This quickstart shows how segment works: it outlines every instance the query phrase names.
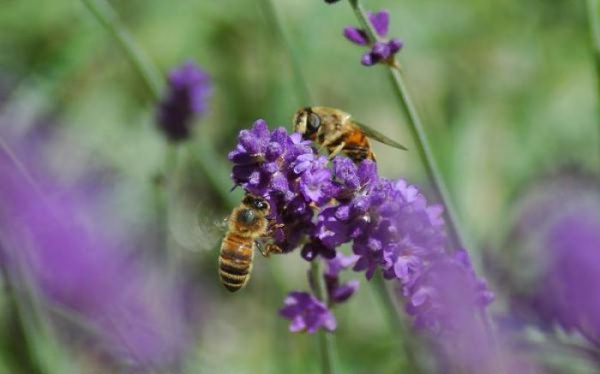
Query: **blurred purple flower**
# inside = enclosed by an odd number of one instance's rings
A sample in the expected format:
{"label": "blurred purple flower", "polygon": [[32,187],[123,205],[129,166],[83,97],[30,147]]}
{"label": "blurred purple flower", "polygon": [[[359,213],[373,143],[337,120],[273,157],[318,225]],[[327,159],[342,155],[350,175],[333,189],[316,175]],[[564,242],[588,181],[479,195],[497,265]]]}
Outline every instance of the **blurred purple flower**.
{"label": "blurred purple flower", "polygon": [[157,115],[157,120],[159,127],[168,139],[173,142],[177,142],[185,140],[191,135],[191,130],[194,118],[194,116],[199,116],[205,113],[207,109],[207,101],[212,92],[212,87],[209,75],[201,69],[192,61],[188,61],[180,66],[175,68],[169,73],[168,82],[168,89],[158,106]]}
{"label": "blurred purple flower", "polygon": [[406,307],[408,313],[416,317],[415,325],[426,329],[434,333],[449,333],[459,331],[478,317],[478,312],[492,301],[494,297],[492,293],[488,291],[484,282],[478,279],[473,271],[467,253],[463,250],[459,250],[452,256],[442,256],[434,261],[418,278],[410,287],[405,287],[405,293],[409,297]]}
{"label": "blurred purple flower", "polygon": [[324,329],[328,331],[334,331],[336,327],[336,320],[334,316],[328,309],[325,304],[320,301],[310,294],[305,292],[293,291],[288,295],[284,301],[284,306],[279,312],[281,316],[291,321],[290,328],[291,332],[307,331],[309,333],[314,333],[320,329]]}
{"label": "blurred purple flower", "polygon": [[94,198],[88,189],[62,187],[42,171],[34,169],[33,163],[25,165],[36,177],[37,186],[33,186],[18,168],[0,151],[0,229],[2,266],[16,277],[25,275],[49,304],[75,315],[93,329],[87,331],[103,351],[122,364],[132,365],[139,368],[172,367],[182,358],[189,333],[186,326],[181,289],[154,265],[135,262],[128,244],[100,228],[103,224],[93,205]]}
{"label": "blurred purple flower", "polygon": [[[349,26],[344,29],[344,36],[353,43],[362,46],[372,44],[371,49],[362,56],[361,63],[366,66],[371,66],[381,62],[385,62],[391,59],[397,52],[401,50],[403,46],[403,42],[398,39],[394,38],[387,41],[370,41],[367,32],[363,29]],[[369,12],[368,17],[371,24],[377,35],[382,38],[386,38],[389,27],[389,12],[383,10],[378,12]]]}
{"label": "blurred purple flower", "polygon": [[[519,218],[513,230],[513,241],[509,245],[522,249],[527,258],[522,255],[520,261],[531,264],[525,284],[513,284],[513,311],[518,317],[538,323],[543,327],[553,328],[556,323],[568,331],[576,330],[597,346],[600,346],[600,296],[597,291],[597,286],[600,282],[600,183],[595,179],[580,172],[564,171],[543,180],[524,193]],[[519,271],[514,271],[513,279],[519,278]]]}

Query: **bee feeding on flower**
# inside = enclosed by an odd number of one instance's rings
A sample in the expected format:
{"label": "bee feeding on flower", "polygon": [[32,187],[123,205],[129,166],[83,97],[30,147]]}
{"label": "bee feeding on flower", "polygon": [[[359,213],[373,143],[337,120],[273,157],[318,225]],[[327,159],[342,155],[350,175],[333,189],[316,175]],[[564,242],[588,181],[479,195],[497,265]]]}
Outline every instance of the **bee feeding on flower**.
{"label": "bee feeding on flower", "polygon": [[341,152],[357,163],[365,159],[376,160],[368,139],[370,138],[398,149],[407,150],[404,146],[370,127],[352,119],[351,115],[339,109],[321,106],[302,108],[295,113],[293,120],[294,131],[302,134],[305,139],[316,142],[320,147],[328,149],[331,159]]}
{"label": "bee feeding on flower", "polygon": [[229,229],[223,238],[219,258],[219,274],[221,282],[229,291],[234,292],[243,288],[249,281],[255,249],[259,249],[262,255],[267,257],[272,253],[278,253],[282,251],[277,246],[270,243],[264,244],[263,240],[268,240],[270,226],[266,217],[270,211],[270,205],[266,200],[260,197],[247,194],[239,206],[234,209],[228,220]]}

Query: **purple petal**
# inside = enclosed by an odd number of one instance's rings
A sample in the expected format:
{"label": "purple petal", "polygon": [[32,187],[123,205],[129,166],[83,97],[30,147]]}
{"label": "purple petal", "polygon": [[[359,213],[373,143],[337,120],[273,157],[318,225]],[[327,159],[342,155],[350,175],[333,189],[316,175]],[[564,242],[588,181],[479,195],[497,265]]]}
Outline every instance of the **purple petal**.
{"label": "purple petal", "polygon": [[403,42],[398,39],[394,38],[392,38],[388,43],[388,47],[390,51],[390,54],[394,54],[396,53],[404,47]]}
{"label": "purple petal", "polygon": [[344,29],[344,36],[350,41],[356,44],[361,45],[367,45],[368,43],[368,37],[364,30],[349,26]]}
{"label": "purple petal", "polygon": [[389,11],[383,10],[375,13],[369,12],[368,16],[370,21],[378,35],[382,37],[386,36],[388,32],[389,22]]}

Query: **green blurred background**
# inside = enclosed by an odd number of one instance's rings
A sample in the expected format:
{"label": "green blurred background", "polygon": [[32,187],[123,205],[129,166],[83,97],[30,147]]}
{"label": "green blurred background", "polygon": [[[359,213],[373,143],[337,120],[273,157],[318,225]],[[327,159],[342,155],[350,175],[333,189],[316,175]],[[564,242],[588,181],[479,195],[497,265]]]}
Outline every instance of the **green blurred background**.
{"label": "green blurred background", "polygon": [[[405,74],[473,249],[494,248],[503,240],[514,210],[511,204],[533,179],[570,163],[588,170],[598,170],[600,159],[597,86],[584,1],[567,0],[457,0],[444,2],[429,0],[369,1],[364,4],[371,10],[388,9],[392,15],[390,35],[401,38],[406,45],[399,55]],[[223,290],[216,277],[216,257],[221,233],[215,227],[230,211],[227,153],[236,145],[237,133],[258,118],[265,118],[271,126],[290,126],[293,111],[307,104],[299,99],[287,52],[262,1],[111,1],[131,34],[163,73],[190,58],[210,73],[215,87],[208,114],[198,121],[192,141],[181,148],[168,214],[178,261],[201,284],[203,291],[202,327],[185,367],[191,373],[304,373],[318,370],[318,355],[315,337],[288,333],[287,322],[275,314],[290,289],[306,290],[306,264],[297,253],[269,259],[257,258],[252,282],[245,291],[232,295]],[[67,179],[92,165],[100,165],[118,177],[118,193],[111,209],[136,228],[157,221],[154,180],[164,167],[166,145],[154,123],[155,102],[121,48],[81,2],[60,0],[37,2],[5,0],[0,3],[0,124],[18,131],[44,122],[60,128],[62,140],[47,154],[51,163]],[[338,107],[414,149],[405,120],[383,67],[365,67],[360,64],[361,49],[342,38],[342,27],[359,24],[345,1],[329,6],[322,1],[273,1],[314,98],[314,104]],[[396,339],[370,285],[362,280],[359,294],[336,310],[339,368],[342,373],[397,373],[403,366]],[[414,151],[402,152],[375,143],[381,174],[387,177],[401,177],[428,189],[423,167]],[[19,363],[0,353],[0,372],[18,372]],[[209,157],[217,183],[208,183],[205,169],[197,159]],[[240,191],[234,191],[232,201],[239,201]]]}

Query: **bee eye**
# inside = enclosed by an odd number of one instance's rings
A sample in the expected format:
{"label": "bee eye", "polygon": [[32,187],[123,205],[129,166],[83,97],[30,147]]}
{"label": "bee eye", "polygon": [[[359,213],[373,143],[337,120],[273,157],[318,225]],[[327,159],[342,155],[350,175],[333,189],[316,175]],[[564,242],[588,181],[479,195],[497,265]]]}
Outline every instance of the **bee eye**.
{"label": "bee eye", "polygon": [[255,213],[251,210],[249,209],[245,209],[241,211],[239,215],[239,219],[242,223],[247,224],[251,224],[255,221],[256,217]]}
{"label": "bee eye", "polygon": [[315,132],[320,126],[321,119],[320,118],[317,114],[313,113],[310,113],[308,116],[308,128],[311,132]]}
{"label": "bee eye", "polygon": [[255,208],[259,210],[268,210],[269,208],[269,206],[267,202],[263,200],[256,200],[254,204]]}

